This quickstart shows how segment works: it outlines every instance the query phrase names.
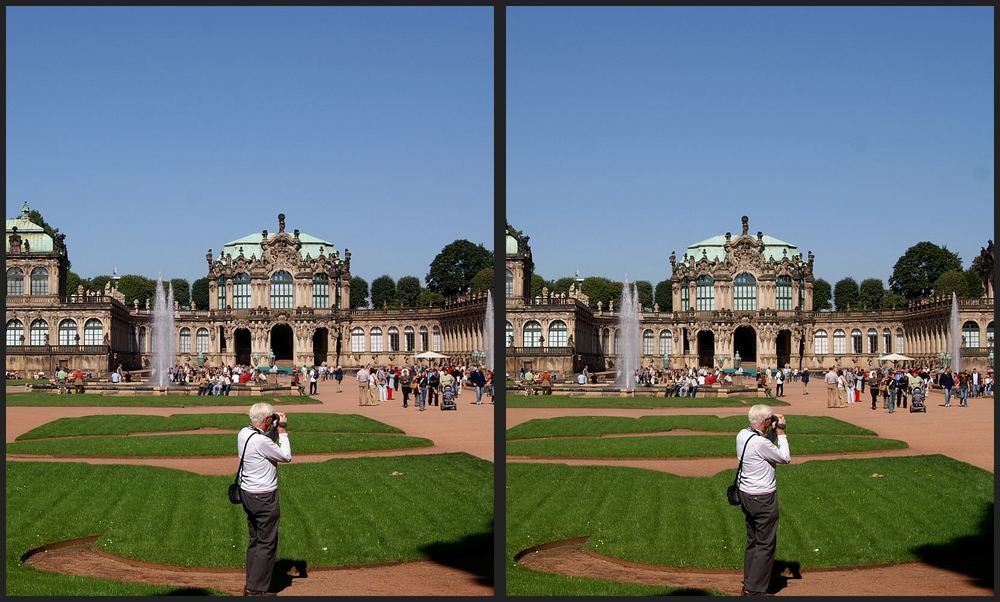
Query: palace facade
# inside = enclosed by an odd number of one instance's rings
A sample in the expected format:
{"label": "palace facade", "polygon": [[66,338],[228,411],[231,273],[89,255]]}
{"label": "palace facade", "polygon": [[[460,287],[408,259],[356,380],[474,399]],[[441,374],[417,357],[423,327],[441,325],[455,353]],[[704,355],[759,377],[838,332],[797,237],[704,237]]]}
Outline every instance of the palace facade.
{"label": "palace facade", "polygon": [[[938,366],[949,347],[950,298],[930,298],[911,303],[908,307],[888,310],[812,311],[814,255],[803,255],[796,246],[760,232],[750,234],[748,217],[743,216],[741,234],[727,233],[690,245],[681,259],[670,253],[673,312],[655,306],[641,309],[640,320],[641,361],[644,366],[680,368],[690,366],[734,368],[738,355],[741,368],[788,366],[801,369],[880,365],[878,357],[895,352],[913,358],[916,365]],[[525,367],[536,371],[553,370],[565,375],[587,368],[592,372],[614,370],[619,346],[618,315],[613,306],[590,308],[589,298],[574,285],[567,293],[553,293],[544,288],[540,295],[531,296],[531,277],[534,267],[528,237],[508,226],[506,240],[506,370],[512,374]],[[959,301],[962,367],[985,369],[992,360],[994,333],[993,308],[992,241],[988,249],[990,272],[984,280],[984,296]]]}
{"label": "palace facade", "polygon": [[[277,233],[253,233],[225,244],[218,256],[206,255],[209,284],[209,308],[174,308],[176,361],[181,365],[264,364],[272,354],[277,365],[340,365],[349,371],[371,363],[400,365],[414,363],[417,352],[434,351],[449,356],[453,362],[469,364],[484,350],[483,321],[486,309],[486,295],[471,295],[448,300],[441,306],[406,309],[350,307],[351,253],[345,247],[343,257],[331,242],[298,231],[286,232],[284,214],[280,214]],[[6,266],[7,290],[5,314],[6,370],[24,372],[51,371],[60,366],[104,374],[122,364],[125,369],[143,369],[152,363],[152,300],[126,307],[124,295],[110,281],[103,291],[65,290],[69,259],[63,233],[52,236],[29,220],[27,203],[19,216],[6,221]]]}

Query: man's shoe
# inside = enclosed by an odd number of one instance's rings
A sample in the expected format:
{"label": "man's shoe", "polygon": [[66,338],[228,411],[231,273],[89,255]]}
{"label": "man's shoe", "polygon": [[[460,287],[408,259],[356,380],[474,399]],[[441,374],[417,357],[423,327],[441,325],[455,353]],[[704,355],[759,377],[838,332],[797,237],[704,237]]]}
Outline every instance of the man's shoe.
{"label": "man's shoe", "polygon": [[243,594],[245,596],[276,596],[277,594],[272,592],[251,590],[245,588]]}

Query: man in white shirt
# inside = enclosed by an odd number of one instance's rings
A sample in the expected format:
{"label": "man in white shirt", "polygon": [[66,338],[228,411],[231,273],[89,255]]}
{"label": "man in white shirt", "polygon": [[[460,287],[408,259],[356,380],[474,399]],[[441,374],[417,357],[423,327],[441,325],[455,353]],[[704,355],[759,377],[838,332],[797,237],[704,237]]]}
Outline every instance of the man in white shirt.
{"label": "man in white shirt", "polygon": [[762,595],[767,592],[775,557],[778,522],[778,504],[776,488],[775,464],[788,464],[792,460],[785,430],[785,419],[783,415],[775,415],[768,405],[758,404],[751,407],[748,413],[749,427],[740,431],[736,439],[736,452],[742,460],[739,475],[740,504],[745,517],[747,532],[747,542],[744,557],[744,582],[742,595]]}
{"label": "man in white shirt", "polygon": [[[278,462],[291,462],[292,456],[287,430],[287,419],[284,413],[275,413],[273,407],[266,403],[256,403],[249,408],[250,425],[240,430],[237,439],[237,453],[241,454],[242,460],[239,481],[243,507],[247,516],[249,531],[249,542],[247,554],[246,581],[244,595],[274,595],[268,593],[271,581],[278,542],[278,527],[280,516],[276,466]],[[273,441],[266,433],[273,425],[277,429],[277,442]]]}
{"label": "man in white shirt", "polygon": [[359,405],[368,405],[369,387],[370,373],[366,368],[362,367],[356,374],[359,387]]}

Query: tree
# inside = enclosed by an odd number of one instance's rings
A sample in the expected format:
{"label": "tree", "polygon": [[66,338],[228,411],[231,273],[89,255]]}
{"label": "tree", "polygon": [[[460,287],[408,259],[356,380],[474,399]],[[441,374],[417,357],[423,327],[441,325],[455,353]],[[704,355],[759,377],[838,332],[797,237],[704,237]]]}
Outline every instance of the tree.
{"label": "tree", "polygon": [[350,286],[350,308],[363,308],[368,307],[368,297],[369,293],[368,282],[363,278],[359,276],[352,276]]}
{"label": "tree", "polygon": [[831,285],[825,279],[815,279],[813,286],[813,311],[817,311],[830,309],[832,294]]}
{"label": "tree", "polygon": [[549,286],[551,292],[557,292],[561,294],[568,294],[571,285],[575,285],[576,281],[574,277],[563,277],[551,282]]}
{"label": "tree", "polygon": [[661,311],[672,311],[672,281],[668,279],[657,283],[654,292],[654,302],[658,304]]}
{"label": "tree", "polygon": [[976,298],[982,296],[984,292],[984,286],[981,277],[975,268],[971,268],[964,272],[967,284],[966,292],[966,296],[970,298]]}
{"label": "tree", "polygon": [[858,283],[852,277],[846,277],[837,282],[834,286],[834,299],[837,311],[842,311],[846,310],[850,307],[856,309],[859,307],[859,298],[860,296]]}
{"label": "tree", "polygon": [[[143,306],[146,298],[154,299],[156,282],[143,276],[130,274],[121,277],[118,283],[118,290],[125,295],[125,306],[131,306],[134,300],[138,299]],[[175,301],[177,300],[176,291],[175,293]]]}
{"label": "tree", "polygon": [[863,308],[875,310],[882,308],[882,300],[885,294],[885,290],[884,285],[881,279],[873,278],[869,278],[862,281],[859,288],[859,302]]}
{"label": "tree", "polygon": [[96,291],[103,290],[107,282],[111,281],[112,277],[109,275],[98,275],[91,279],[90,280],[90,290]]}
{"label": "tree", "polygon": [[444,304],[445,298],[441,293],[425,288],[421,290],[418,302],[421,307],[432,306],[440,306]]}
{"label": "tree", "polygon": [[[55,239],[56,235],[56,231],[44,218],[39,211],[35,209],[28,210],[27,216],[28,220],[37,225],[42,227],[44,232]],[[67,268],[72,264],[67,256]]]}
{"label": "tree", "polygon": [[476,244],[464,239],[460,239],[446,245],[431,263],[429,272],[425,280],[429,289],[448,297],[470,292],[472,279],[480,270],[493,265],[493,254],[480,244]]}
{"label": "tree", "polygon": [[907,304],[907,299],[901,295],[892,291],[887,291],[882,299],[882,309],[892,309],[905,307]]}
{"label": "tree", "polygon": [[651,282],[643,280],[639,280],[634,283],[635,284],[639,299],[639,303],[640,309],[645,308],[652,308],[654,295],[653,294],[653,286]]}
{"label": "tree", "polygon": [[394,305],[396,301],[396,285],[394,280],[388,275],[381,275],[371,282],[371,296],[372,306],[376,309]]}
{"label": "tree", "polygon": [[67,273],[66,284],[66,295],[72,295],[76,294],[77,288],[82,283],[85,289],[88,287],[89,282],[81,277],[70,269]]}
{"label": "tree", "polygon": [[[174,300],[179,303],[181,307],[190,307],[191,294],[190,293],[190,285],[187,279],[180,278],[175,278],[170,280],[170,284],[173,286]],[[144,303],[144,299],[140,299],[140,303]],[[203,308],[207,308],[206,304]]]}
{"label": "tree", "polygon": [[612,281],[606,278],[597,276],[592,276],[584,279],[581,285],[581,289],[589,298],[590,306],[596,308],[599,302],[603,303],[603,306],[606,310],[613,299],[617,305],[620,299],[622,290],[622,283]]}
{"label": "tree", "polygon": [[933,290],[935,295],[944,295],[950,297],[953,292],[960,297],[967,297],[969,285],[965,272],[956,270],[950,270],[940,275],[934,282]]}
{"label": "tree", "polygon": [[493,288],[494,282],[494,277],[495,273],[493,267],[486,267],[476,273],[471,282],[471,291],[475,293],[485,293]]}
{"label": "tree", "polygon": [[537,274],[532,273],[531,278],[531,287],[530,296],[532,297],[541,296],[543,288],[548,286],[548,282],[544,278]]}
{"label": "tree", "polygon": [[414,276],[401,276],[397,282],[396,287],[396,298],[398,303],[403,307],[413,308],[418,306],[420,296],[422,289],[419,278]]}
{"label": "tree", "polygon": [[[191,299],[199,309],[207,309],[209,306],[209,289],[210,277],[203,277],[194,281],[191,288]],[[225,302],[221,305],[225,306]],[[223,307],[219,309],[226,309]]]}
{"label": "tree", "polygon": [[934,289],[934,284],[941,275],[948,271],[961,271],[962,267],[958,254],[928,241],[924,241],[912,246],[897,260],[889,280],[890,289],[902,295],[908,299],[913,299],[931,294]]}

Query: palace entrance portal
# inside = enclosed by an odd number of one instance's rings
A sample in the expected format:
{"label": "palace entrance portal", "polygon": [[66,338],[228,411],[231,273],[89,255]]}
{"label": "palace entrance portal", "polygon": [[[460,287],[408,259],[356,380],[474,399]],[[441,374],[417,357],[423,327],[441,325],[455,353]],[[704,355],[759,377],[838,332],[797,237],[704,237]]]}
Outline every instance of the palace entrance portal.
{"label": "palace entrance portal", "polygon": [[757,353],[756,332],[751,326],[740,326],[734,331],[733,338],[733,344],[734,354],[738,353],[740,357],[742,365],[746,366],[748,363],[755,364],[757,360]]}
{"label": "palace entrance portal", "polygon": [[313,345],[314,365],[319,366],[326,362],[327,362],[329,333],[328,328],[317,328],[312,339]]}
{"label": "palace entrance portal", "polygon": [[714,335],[713,331],[703,330],[698,332],[697,339],[698,363],[699,367],[703,366],[714,367]]}
{"label": "palace entrance portal", "polygon": [[792,339],[790,330],[779,330],[776,340],[777,367],[780,369],[790,364],[792,348]]}
{"label": "palace entrance portal", "polygon": [[235,360],[237,364],[248,365],[251,363],[251,334],[249,330],[245,328],[240,328],[235,331],[234,340],[234,344]]}
{"label": "palace entrance portal", "polygon": [[293,333],[290,326],[286,324],[276,324],[271,330],[270,335],[271,347],[270,351],[274,353],[276,362],[282,360],[294,360],[294,344]]}

